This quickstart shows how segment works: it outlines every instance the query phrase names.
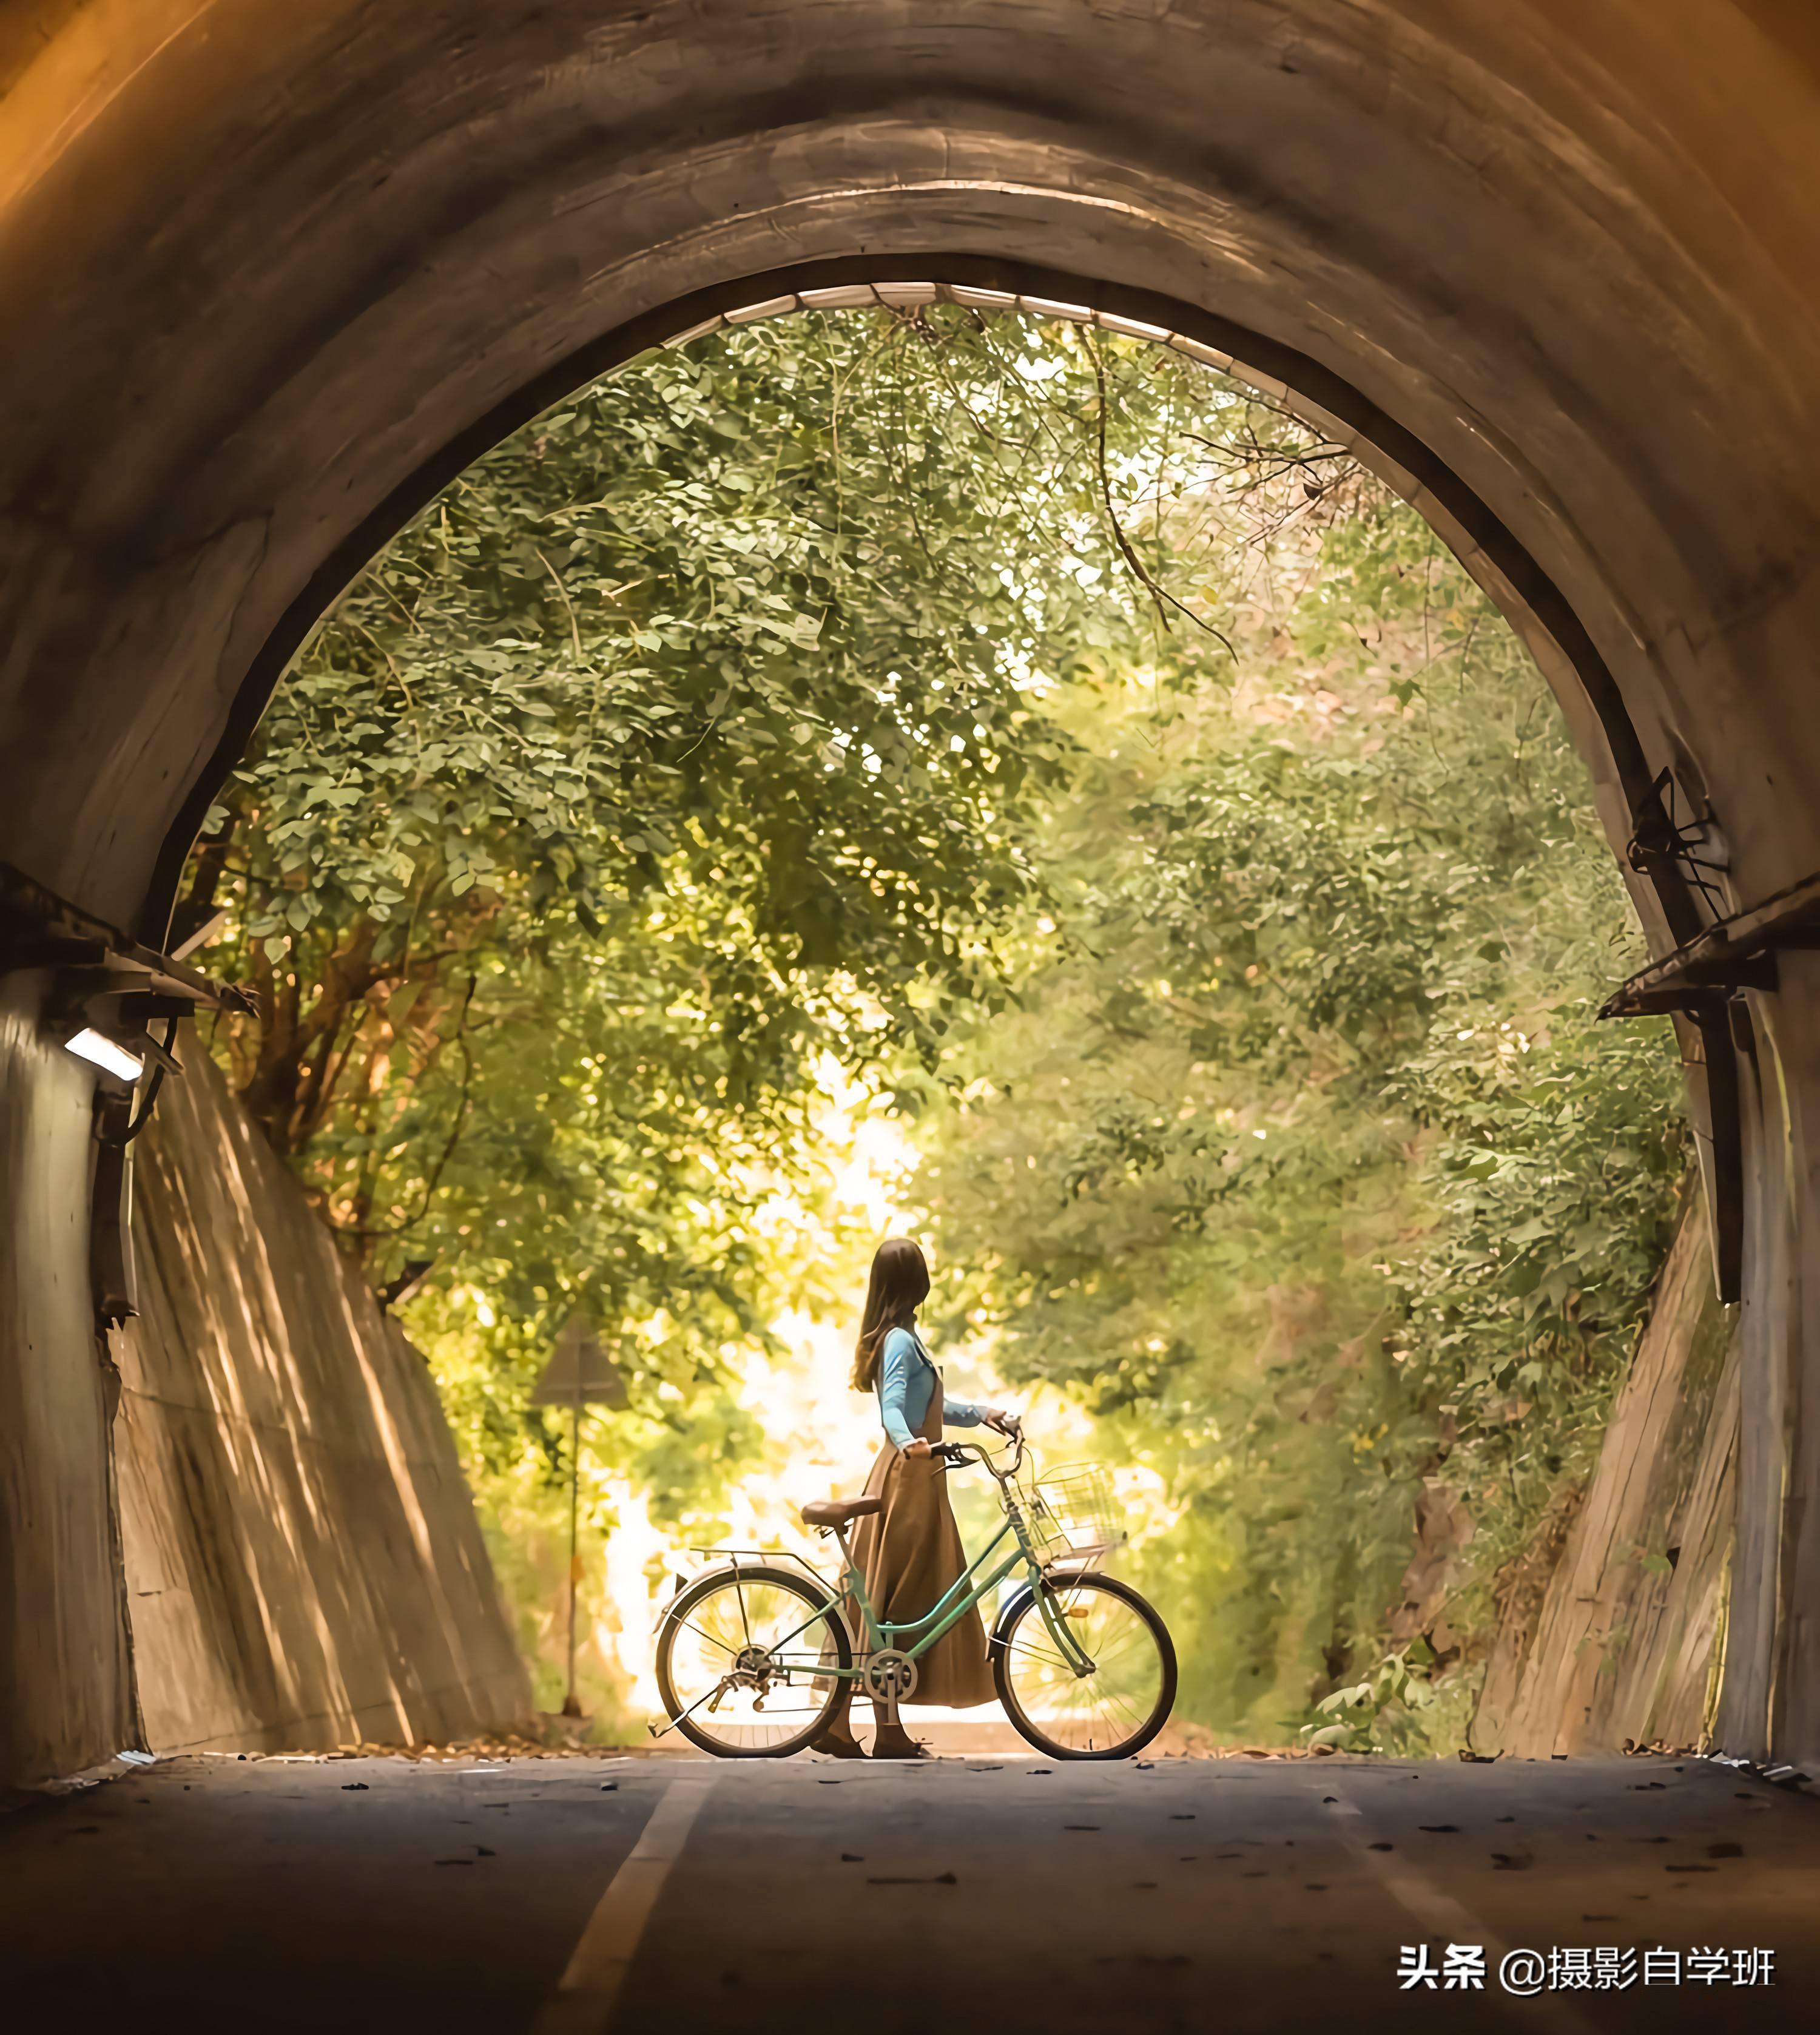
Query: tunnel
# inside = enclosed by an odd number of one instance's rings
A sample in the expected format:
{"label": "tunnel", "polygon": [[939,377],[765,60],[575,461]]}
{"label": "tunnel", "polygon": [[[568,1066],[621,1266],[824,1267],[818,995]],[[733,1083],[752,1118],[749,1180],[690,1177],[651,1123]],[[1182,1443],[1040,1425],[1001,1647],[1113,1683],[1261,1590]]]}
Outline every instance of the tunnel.
{"label": "tunnel", "polygon": [[[0,390],[7,542],[0,596],[0,863],[152,951],[166,946],[180,871],[210,801],[299,645],[352,575],[468,462],[589,377],[721,322],[933,285],[957,301],[1098,318],[1224,366],[1286,400],[1418,506],[1521,634],[1563,706],[1657,960],[1631,1006],[1677,1014],[1723,1299],[1739,1307],[1743,1361],[1730,1603],[1715,1743],[1741,1760],[1820,1761],[1820,717],[1814,713],[1820,231],[1809,197],[1820,151],[1820,19],[1800,0],[17,0],[0,17]],[[46,1033],[47,972],[24,953],[0,981],[0,1457],[6,1493],[0,1779],[21,1784],[82,1770],[136,1740],[131,1647],[112,1521],[107,1344],[95,1329],[88,1075]],[[1720,875],[1691,880],[1686,828],[1697,817]]]}

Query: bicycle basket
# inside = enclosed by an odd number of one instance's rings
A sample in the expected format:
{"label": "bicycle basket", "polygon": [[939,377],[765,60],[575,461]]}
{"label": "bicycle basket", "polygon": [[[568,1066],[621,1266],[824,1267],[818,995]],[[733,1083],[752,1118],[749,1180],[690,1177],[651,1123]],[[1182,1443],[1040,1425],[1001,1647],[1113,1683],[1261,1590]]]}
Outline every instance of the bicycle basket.
{"label": "bicycle basket", "polygon": [[1026,1495],[1025,1519],[1033,1545],[1044,1565],[1091,1563],[1102,1558],[1127,1539],[1107,1472],[1100,1465],[1081,1465],[1061,1468],[1040,1479]]}

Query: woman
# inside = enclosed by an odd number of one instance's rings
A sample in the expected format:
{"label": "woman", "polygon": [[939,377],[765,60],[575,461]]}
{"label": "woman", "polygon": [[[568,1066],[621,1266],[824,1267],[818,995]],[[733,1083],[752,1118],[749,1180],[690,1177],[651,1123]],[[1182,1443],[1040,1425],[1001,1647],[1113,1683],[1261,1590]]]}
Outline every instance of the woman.
{"label": "woman", "polygon": [[[855,1522],[851,1544],[878,1619],[903,1623],[929,1612],[963,1572],[967,1564],[939,1465],[930,1458],[945,1424],[1008,1429],[1006,1412],[945,1398],[939,1372],[914,1327],[916,1311],[931,1288],[923,1251],[910,1239],[892,1239],[880,1246],[872,1262],[852,1380],[855,1390],[874,1391],[886,1439],[867,1481],[866,1495],[882,1498],[882,1510]],[[983,1631],[976,1608],[971,1608],[919,1661],[914,1704],[961,1707],[991,1701],[994,1695]],[[810,1749],[844,1758],[864,1757],[850,1729],[850,1684],[846,1698]],[[877,1703],[878,1728],[872,1758],[923,1758],[922,1747]],[[856,1605],[848,1610],[855,1631],[864,1630]]]}

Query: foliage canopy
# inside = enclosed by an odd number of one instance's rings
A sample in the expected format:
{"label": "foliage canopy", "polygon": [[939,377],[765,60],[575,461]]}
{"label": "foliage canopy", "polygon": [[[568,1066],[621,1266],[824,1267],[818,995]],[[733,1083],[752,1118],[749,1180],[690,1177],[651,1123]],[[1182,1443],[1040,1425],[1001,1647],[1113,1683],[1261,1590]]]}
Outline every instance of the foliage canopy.
{"label": "foliage canopy", "polygon": [[[1586,1456],[1664,1249],[1687,1154],[1666,1028],[1594,1031],[1595,992],[1631,961],[1636,935],[1577,766],[1533,667],[1423,524],[1341,455],[1250,391],[1134,341],[943,308],[753,325],[653,357],[584,390],[470,468],[348,589],[301,658],[197,850],[197,890],[232,905],[227,965],[259,990],[261,1015],[217,1032],[243,1098],[376,1281],[432,1260],[413,1328],[439,1349],[470,1458],[494,1491],[555,1473],[563,1445],[524,1398],[555,1330],[578,1307],[615,1336],[635,1396],[613,1460],[682,1519],[713,1510],[761,1439],[731,1388],[728,1352],[761,1343],[784,1298],[833,1296],[765,1219],[783,1191],[813,1196],[817,1110],[836,1066],[914,1123],[916,1198],[940,1247],[949,1327],[988,1343],[1007,1376],[1054,1385],[1096,1409],[1107,1449],[1156,1472],[1177,1516],[1145,1557],[1186,1634],[1191,1706],[1220,1728],[1280,1732],[1308,1717],[1348,1742],[1415,1730],[1435,1670],[1469,1659],[1489,1617],[1489,1578]],[[1447,1600],[1393,1614],[1417,1514],[1439,1486],[1477,1527]]]}

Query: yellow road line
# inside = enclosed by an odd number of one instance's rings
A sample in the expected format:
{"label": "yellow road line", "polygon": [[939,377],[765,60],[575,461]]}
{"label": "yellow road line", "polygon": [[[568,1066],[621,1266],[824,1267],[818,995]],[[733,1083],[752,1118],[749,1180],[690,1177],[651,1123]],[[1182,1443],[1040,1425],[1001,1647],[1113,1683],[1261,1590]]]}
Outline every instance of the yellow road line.
{"label": "yellow road line", "polygon": [[664,1883],[685,1847],[691,1828],[717,1777],[712,1772],[682,1776],[671,1783],[660,1799],[633,1849],[610,1881],[581,1935],[555,1995],[547,2003],[534,2025],[533,2035],[596,2035],[606,2029]]}
{"label": "yellow road line", "polygon": [[[1485,1950],[1487,1993],[1507,1999],[1498,1989],[1497,1973],[1510,1947],[1472,1912],[1418,1870],[1365,1849],[1361,1838],[1360,1852],[1389,1894],[1413,1919],[1446,1941],[1478,1945]],[[1596,2035],[1596,2025],[1575,2005],[1551,1992],[1525,1996],[1526,2012],[1561,2035]],[[1332,1806],[1343,1816],[1356,1819],[1368,1831],[1370,1819],[1356,1802],[1343,1795]],[[1343,1785],[1331,1771],[1326,1777],[1336,1787]]]}

